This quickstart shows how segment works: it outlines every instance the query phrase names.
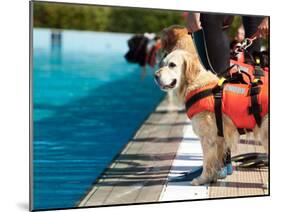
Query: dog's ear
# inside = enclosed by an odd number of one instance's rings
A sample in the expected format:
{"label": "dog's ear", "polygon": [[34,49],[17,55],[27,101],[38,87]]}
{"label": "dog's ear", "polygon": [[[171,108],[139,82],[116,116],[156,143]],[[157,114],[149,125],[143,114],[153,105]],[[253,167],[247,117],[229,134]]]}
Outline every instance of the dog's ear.
{"label": "dog's ear", "polygon": [[198,75],[200,71],[200,65],[199,60],[198,58],[193,56],[187,52],[185,52],[183,58],[184,62],[183,63],[182,72],[181,76],[179,89],[178,91],[178,95],[180,99],[184,100],[188,86],[188,84],[189,84],[195,80]]}
{"label": "dog's ear", "polygon": [[200,71],[200,62],[198,58],[188,53],[185,53],[184,56],[183,73],[183,75],[187,83],[188,84],[189,84],[195,80],[198,75]]}

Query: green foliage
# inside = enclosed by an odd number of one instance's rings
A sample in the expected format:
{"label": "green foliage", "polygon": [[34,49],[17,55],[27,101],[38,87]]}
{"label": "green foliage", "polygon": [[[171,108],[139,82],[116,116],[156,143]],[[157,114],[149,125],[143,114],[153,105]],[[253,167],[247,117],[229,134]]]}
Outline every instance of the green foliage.
{"label": "green foliage", "polygon": [[179,24],[184,25],[185,23],[182,17],[182,12],[159,10],[132,8],[106,7],[79,5],[68,4],[50,3],[34,2],[34,26],[37,27],[47,28],[70,29],[117,32],[139,33],[150,32],[159,32],[164,28],[174,24]]}
{"label": "green foliage", "polygon": [[37,27],[49,28],[68,29],[91,30],[104,31],[108,23],[108,15],[110,12],[110,8],[102,7],[96,7],[79,5],[63,4],[34,2],[34,26]]}
{"label": "green foliage", "polygon": [[162,11],[158,10],[138,9],[122,8],[116,8],[111,11],[110,19],[110,23],[108,27],[108,31],[119,32],[132,32],[136,33],[151,32],[160,32],[163,28],[167,27],[176,23],[179,24],[185,24],[181,16],[181,12]]}
{"label": "green foliage", "polygon": [[[86,30],[99,31],[120,32],[135,33],[154,32],[158,33],[164,28],[174,24],[185,26],[186,24],[181,11],[173,11],[152,9],[130,8],[95,6],[88,5],[68,4],[54,3],[34,2],[34,26],[44,28],[71,29]],[[241,16],[235,16],[231,25],[231,26],[228,30],[229,37],[232,38],[236,35],[238,27],[242,24]]]}
{"label": "green foliage", "polygon": [[242,17],[240,16],[234,16],[234,18],[232,22],[231,26],[228,31],[228,33],[231,38],[234,38],[237,33],[238,28],[241,26],[242,22]]}

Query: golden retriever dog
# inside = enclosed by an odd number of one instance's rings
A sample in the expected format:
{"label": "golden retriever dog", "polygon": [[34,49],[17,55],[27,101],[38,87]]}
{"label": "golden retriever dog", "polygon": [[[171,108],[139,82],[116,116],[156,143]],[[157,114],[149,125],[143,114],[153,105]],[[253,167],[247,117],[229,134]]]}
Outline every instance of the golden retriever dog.
{"label": "golden retriever dog", "polygon": [[[217,174],[219,169],[222,165],[223,157],[227,148],[233,147],[239,140],[240,136],[235,125],[229,117],[223,114],[223,120],[224,138],[217,136],[217,129],[214,112],[204,111],[193,116],[191,120],[193,129],[200,139],[203,153],[203,170],[202,174],[191,182],[192,185],[199,185],[217,181]],[[163,91],[172,91],[182,103],[184,103],[186,95],[190,92],[211,83],[218,83],[218,77],[209,71],[206,71],[200,63],[197,57],[184,50],[174,50],[163,59],[162,67],[155,72],[155,81]],[[259,137],[267,152],[268,148],[268,114],[263,117],[262,123],[260,128],[256,126],[253,131],[256,138]]]}

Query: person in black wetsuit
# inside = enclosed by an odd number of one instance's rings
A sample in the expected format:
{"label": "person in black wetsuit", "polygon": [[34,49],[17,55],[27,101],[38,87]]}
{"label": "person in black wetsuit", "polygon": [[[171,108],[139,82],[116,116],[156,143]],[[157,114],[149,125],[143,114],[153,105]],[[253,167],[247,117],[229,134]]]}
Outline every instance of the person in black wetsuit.
{"label": "person in black wetsuit", "polygon": [[[205,36],[205,40],[211,65],[216,73],[219,74],[223,73],[230,65],[230,51],[229,40],[226,29],[229,24],[227,20],[231,20],[231,16],[227,15],[212,14],[202,13],[188,13],[187,21],[187,25],[188,31],[192,33],[197,31],[203,28]],[[265,37],[268,33],[268,17],[256,16],[242,16],[243,23],[245,31],[245,37],[248,38],[257,32],[260,37]],[[261,38],[259,38],[247,49],[249,53],[259,52],[261,47],[262,42]]]}
{"label": "person in black wetsuit", "polygon": [[[222,76],[225,72],[230,66],[230,42],[226,30],[233,20],[233,16],[219,14],[197,13],[191,13],[189,12],[187,16],[187,28],[190,34],[203,29],[205,37],[204,41],[206,45],[206,55],[208,56],[209,66],[218,76]],[[245,37],[249,38],[257,32],[258,39],[256,39],[253,43],[247,50],[249,54],[253,54],[256,52],[260,52],[262,43],[261,37],[266,37],[269,32],[268,17],[256,16],[242,16],[243,25],[245,30]],[[228,149],[226,154],[224,158],[224,166],[219,173],[219,178],[225,178],[227,174],[232,174],[231,155],[231,151]],[[245,55],[245,63],[251,63],[250,55]],[[200,53],[198,57],[202,57]]]}

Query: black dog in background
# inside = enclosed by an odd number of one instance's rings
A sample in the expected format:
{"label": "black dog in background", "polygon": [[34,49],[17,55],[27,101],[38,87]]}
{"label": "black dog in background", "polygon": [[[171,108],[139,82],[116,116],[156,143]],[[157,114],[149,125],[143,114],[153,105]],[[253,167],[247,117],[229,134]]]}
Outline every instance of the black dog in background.
{"label": "black dog in background", "polygon": [[125,57],[128,62],[133,63],[137,63],[142,67],[144,67],[146,63],[146,53],[147,45],[149,41],[149,39],[143,35],[134,35],[133,37],[128,40],[129,51],[125,54]]}

